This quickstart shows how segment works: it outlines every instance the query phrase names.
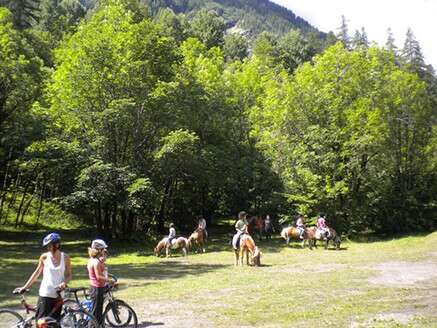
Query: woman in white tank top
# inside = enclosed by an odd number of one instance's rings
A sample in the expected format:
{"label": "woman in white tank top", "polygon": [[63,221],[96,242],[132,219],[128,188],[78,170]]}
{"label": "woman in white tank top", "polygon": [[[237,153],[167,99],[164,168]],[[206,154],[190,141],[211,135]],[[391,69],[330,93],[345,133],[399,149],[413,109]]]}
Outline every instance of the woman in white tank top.
{"label": "woman in white tank top", "polygon": [[72,276],[71,262],[69,257],[64,253],[60,251],[60,236],[56,233],[51,233],[44,238],[43,242],[43,246],[47,247],[48,251],[40,256],[38,265],[36,269],[32,274],[24,286],[19,289],[29,289],[42,273],[44,275],[40,286],[36,317],[37,320],[42,317],[49,316],[59,320],[62,308],[62,306],[57,306],[59,296],[58,291],[65,289]]}

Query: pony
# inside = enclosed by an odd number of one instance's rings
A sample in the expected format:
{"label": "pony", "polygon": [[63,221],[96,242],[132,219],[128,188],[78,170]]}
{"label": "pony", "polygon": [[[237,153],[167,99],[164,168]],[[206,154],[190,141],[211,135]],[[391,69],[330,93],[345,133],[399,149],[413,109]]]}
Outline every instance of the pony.
{"label": "pony", "polygon": [[160,240],[154,249],[154,254],[159,257],[162,250],[165,248],[166,252],[166,257],[170,257],[171,249],[181,249],[183,253],[184,256],[187,256],[188,240],[187,238],[181,237],[174,238],[171,243],[171,247],[166,244],[168,238],[166,237],[165,237],[161,240]]}
{"label": "pony", "polygon": [[328,249],[329,244],[330,240],[338,251],[340,249],[341,239],[339,235],[337,233],[333,228],[328,227],[329,233],[327,230],[323,230],[317,229],[315,235],[314,245],[316,248],[316,242],[317,240],[321,240],[325,241],[325,249]]}
{"label": "pony", "polygon": [[260,257],[261,259],[261,252],[250,235],[248,234],[243,234],[240,238],[239,250],[234,248],[235,260],[235,266],[241,265],[242,267],[244,264],[244,256],[246,256],[246,264],[249,265],[249,252],[250,254],[250,261],[251,265],[256,266],[260,266],[261,264]]}
{"label": "pony", "polygon": [[202,229],[198,228],[189,236],[188,241],[188,245],[187,245],[189,249],[195,246],[197,246],[197,250],[199,251],[200,249],[204,254],[205,252],[205,245],[206,243],[204,237],[204,232]]}
{"label": "pony", "polygon": [[[281,237],[286,240],[286,244],[288,245],[290,241],[291,238],[295,239],[300,240],[300,231],[298,228],[294,227],[290,226],[292,227],[287,227],[282,229],[281,233]],[[317,228],[315,227],[308,227],[310,228],[305,228],[305,229],[301,246],[304,248],[307,241],[309,246],[311,250],[314,244],[315,236]]]}
{"label": "pony", "polygon": [[265,225],[264,219],[260,216],[257,216],[255,220],[255,232],[257,233],[259,240],[262,240],[262,237],[264,233],[264,229]]}

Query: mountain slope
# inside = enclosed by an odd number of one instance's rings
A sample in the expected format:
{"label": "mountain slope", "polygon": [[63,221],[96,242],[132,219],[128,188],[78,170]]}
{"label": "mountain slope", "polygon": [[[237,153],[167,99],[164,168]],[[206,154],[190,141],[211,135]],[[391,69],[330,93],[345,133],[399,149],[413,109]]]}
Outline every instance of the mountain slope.
{"label": "mountain slope", "polygon": [[292,28],[296,28],[305,32],[312,31],[319,32],[306,21],[300,17],[295,15],[292,11],[267,0],[142,0],[150,9],[153,15],[161,9],[166,7],[170,8],[176,13],[183,13],[190,17],[194,15],[200,9],[214,10],[224,18],[229,28],[236,27],[245,30],[251,35],[257,35],[262,32],[266,31],[281,35],[287,32]]}

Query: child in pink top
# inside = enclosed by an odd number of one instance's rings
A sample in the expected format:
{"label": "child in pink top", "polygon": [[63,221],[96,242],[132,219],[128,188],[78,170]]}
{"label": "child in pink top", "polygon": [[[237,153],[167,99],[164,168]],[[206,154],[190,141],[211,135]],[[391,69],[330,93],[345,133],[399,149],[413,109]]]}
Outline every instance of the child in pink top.
{"label": "child in pink top", "polygon": [[104,300],[105,286],[112,280],[108,279],[107,269],[104,260],[106,256],[106,250],[108,246],[102,239],[97,239],[92,242],[91,247],[92,248],[88,248],[89,258],[90,256],[87,266],[90,284],[90,297],[93,302],[93,306],[91,312],[95,317],[100,325],[103,325],[103,304]]}

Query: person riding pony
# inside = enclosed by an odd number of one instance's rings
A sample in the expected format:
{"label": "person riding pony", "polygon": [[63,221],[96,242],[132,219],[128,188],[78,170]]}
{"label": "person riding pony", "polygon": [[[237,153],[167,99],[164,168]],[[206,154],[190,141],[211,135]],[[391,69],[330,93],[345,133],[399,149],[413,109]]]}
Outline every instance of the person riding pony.
{"label": "person riding pony", "polygon": [[176,232],[175,227],[173,223],[170,223],[169,228],[169,234],[166,241],[166,246],[169,247],[172,245],[172,241],[176,236]]}
{"label": "person riding pony", "polygon": [[326,223],[325,215],[321,214],[317,221],[317,229],[318,229],[320,234],[325,236],[322,238],[325,240],[330,238],[330,230]]}
{"label": "person riding pony", "polygon": [[250,235],[248,234],[242,234],[239,245],[239,249],[234,248],[235,260],[235,266],[241,265],[242,267],[244,264],[244,259],[246,256],[246,264],[249,265],[249,253],[250,255],[250,264],[254,266],[260,266],[261,264],[260,257],[261,259],[261,252]]}
{"label": "person riding pony", "polygon": [[193,248],[191,247],[197,246],[198,251],[201,250],[204,254],[205,252],[205,244],[207,239],[206,222],[204,218],[200,218],[198,222],[198,225],[195,231],[189,236],[188,241],[188,248]]}
{"label": "person riding pony", "polygon": [[304,239],[305,227],[305,221],[303,216],[301,215],[299,215],[297,220],[296,223],[296,227],[299,231],[299,237],[302,241]]}
{"label": "person riding pony", "polygon": [[232,243],[234,249],[238,249],[241,236],[241,235],[249,233],[248,232],[248,223],[246,218],[248,214],[244,211],[240,211],[238,215],[238,219],[235,225],[236,233],[233,238]]}
{"label": "person riding pony", "polygon": [[206,242],[207,242],[207,240],[208,234],[206,228],[207,224],[205,219],[203,217],[199,217],[201,218],[198,221],[198,225],[197,229],[201,231],[203,235],[203,241]]}

